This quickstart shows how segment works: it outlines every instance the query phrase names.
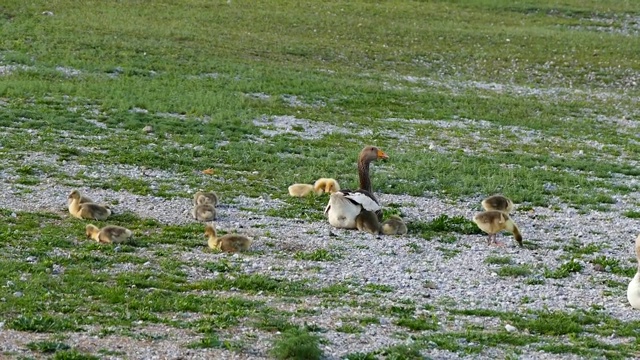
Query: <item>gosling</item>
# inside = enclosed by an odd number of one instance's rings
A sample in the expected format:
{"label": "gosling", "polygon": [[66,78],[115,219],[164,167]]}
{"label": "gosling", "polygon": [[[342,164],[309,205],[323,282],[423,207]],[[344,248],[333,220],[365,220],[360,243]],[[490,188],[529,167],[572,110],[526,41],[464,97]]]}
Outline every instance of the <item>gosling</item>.
{"label": "gosling", "polygon": [[194,200],[193,198],[194,205],[210,204],[211,205],[215,207],[218,203],[218,196],[213,192],[205,192],[199,191],[194,194]]}
{"label": "gosling", "polygon": [[381,233],[385,235],[401,235],[406,234],[408,230],[406,225],[404,221],[400,217],[396,215],[391,215],[386,221],[382,223],[381,228]]}
{"label": "gosling", "polygon": [[377,216],[375,212],[364,210],[362,210],[355,220],[356,222],[356,228],[360,231],[367,232],[376,235],[380,233],[381,227]]}
{"label": "gosling", "polygon": [[323,191],[314,191],[314,187],[312,185],[308,184],[294,184],[288,187],[288,189],[289,195],[293,197],[303,197],[307,196],[312,193],[318,195]]}
{"label": "gosling", "polygon": [[112,211],[108,206],[98,204],[90,202],[84,203],[80,203],[81,195],[78,190],[73,190],[67,198],[71,200],[68,207],[69,213],[73,216],[80,219],[105,220],[111,215]]}
{"label": "gosling", "polygon": [[216,233],[215,226],[208,223],[205,227],[205,237],[208,237],[208,245],[211,249],[215,249],[231,253],[246,251],[248,250],[252,242],[250,239],[244,236],[235,234],[227,234],[221,237],[217,237]]}
{"label": "gosling", "polygon": [[487,211],[495,210],[504,212],[508,214],[511,213],[514,207],[512,200],[502,195],[494,195],[486,198],[481,202],[482,207]]}
{"label": "gosling", "polygon": [[314,184],[313,188],[316,193],[321,193],[323,192],[331,194],[335,193],[341,189],[338,182],[332,178],[319,178]]}
{"label": "gosling", "polygon": [[202,204],[194,206],[191,213],[194,219],[205,222],[212,221],[216,219],[216,211],[214,206],[210,204]]}
{"label": "gosling", "polygon": [[521,247],[523,246],[521,234],[516,224],[511,219],[507,213],[495,210],[478,213],[473,217],[473,221],[477,224],[480,229],[488,234],[488,244],[491,245],[493,241],[498,246],[502,246],[505,245],[496,241],[497,233],[503,230],[509,231],[513,233],[515,239]]}
{"label": "gosling", "polygon": [[132,231],[123,227],[113,225],[109,225],[104,227],[100,229],[92,224],[88,224],[86,227],[86,233],[87,237],[92,239],[100,243],[122,243],[127,241],[131,239],[132,235]]}

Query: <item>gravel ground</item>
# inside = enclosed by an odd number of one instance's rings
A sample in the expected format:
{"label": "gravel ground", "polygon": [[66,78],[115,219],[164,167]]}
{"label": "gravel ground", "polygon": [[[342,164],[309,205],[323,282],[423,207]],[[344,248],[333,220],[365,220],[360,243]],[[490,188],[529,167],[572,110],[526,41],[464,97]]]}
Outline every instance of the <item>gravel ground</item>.
{"label": "gravel ground", "polygon": [[[627,304],[623,289],[615,289],[612,296],[603,296],[603,291],[612,291],[605,284],[606,279],[625,282],[630,280],[606,271],[597,271],[587,260],[600,254],[622,260],[633,258],[633,241],[640,230],[637,221],[619,215],[627,207],[622,200],[613,211],[580,214],[574,209],[560,205],[556,209],[540,208],[518,212],[513,216],[525,238],[538,246],[535,250],[517,248],[511,238],[500,237],[509,245],[503,248],[488,247],[483,235],[459,235],[456,243],[448,244],[412,237],[379,237],[348,230],[333,229],[325,222],[304,222],[294,219],[275,218],[240,210],[248,208],[260,210],[279,207],[283,202],[262,198],[237,197],[221,207],[217,225],[224,229],[238,229],[256,238],[255,249],[265,254],[252,256],[235,255],[231,259],[247,273],[261,273],[275,278],[310,279],[319,286],[347,280],[357,286],[372,284],[391,286],[394,290],[381,299],[368,293],[352,296],[360,301],[373,300],[383,305],[393,305],[403,299],[412,299],[419,310],[424,305],[435,305],[442,329],[463,331],[467,325],[480,323],[487,329],[502,329],[506,324],[497,319],[462,316],[448,317],[441,305],[465,309],[485,308],[500,311],[522,311],[528,309],[545,309],[569,311],[599,306],[609,315],[624,321],[637,320],[637,315]],[[198,359],[202,358],[259,359],[267,356],[273,334],[259,331],[246,324],[226,335],[231,338],[250,337],[254,343],[240,353],[218,350],[188,350],[183,345],[197,339],[197,334],[161,325],[141,324],[140,332],[162,335],[162,340],[142,340],[114,335],[99,338],[91,328],[85,332],[70,334],[67,343],[79,349],[93,352],[102,348],[125,352],[128,358],[162,359],[167,358]],[[361,334],[346,334],[335,331],[344,317],[368,313],[367,309],[342,306],[329,309],[312,296],[303,305],[282,303],[276,298],[257,296],[273,307],[292,310],[303,307],[320,310],[317,314],[306,316],[305,321],[329,330],[321,334],[329,343],[322,345],[329,359],[337,359],[349,353],[369,351],[400,342],[394,334],[403,330],[383,317],[381,323],[366,326]],[[543,285],[526,285],[523,278],[496,276],[497,266],[483,262],[488,255],[510,256],[515,264],[528,264],[537,269],[557,267],[564,262],[562,246],[571,239],[577,239],[584,245],[592,243],[603,245],[602,250],[581,260],[583,271],[562,279],[547,279]],[[79,188],[98,201],[117,201],[116,212],[131,211],[144,218],[152,218],[167,224],[185,224],[193,221],[188,215],[192,199],[182,198],[167,199],[151,196],[140,196],[121,191]],[[59,185],[51,178],[36,186],[28,186],[40,196],[24,195],[24,187],[6,179],[0,182],[5,190],[0,195],[0,207],[17,211],[49,211],[63,213],[70,187]],[[479,207],[479,198],[460,202],[444,201],[430,193],[420,197],[380,194],[381,203],[398,203],[407,221],[428,221],[442,214],[471,218]],[[342,258],[328,262],[296,261],[286,256],[269,256],[274,248],[264,245],[266,230],[278,235],[269,239],[277,250],[311,250],[323,248],[342,254]],[[48,335],[2,330],[0,334],[0,350],[20,353],[27,342],[44,338]],[[571,355],[543,354],[529,346],[520,348],[522,359],[570,359],[579,357]],[[225,256],[194,249],[176,255],[184,261],[206,261]],[[433,348],[425,354],[435,359],[454,359],[467,357]],[[477,358],[504,357],[504,349],[487,347]],[[216,274],[205,274],[185,266],[190,278],[195,280]],[[441,248],[459,251],[454,257],[447,257]],[[148,253],[151,267],[155,258]],[[268,223],[268,228],[253,226]],[[427,280],[434,285],[426,288]]]}

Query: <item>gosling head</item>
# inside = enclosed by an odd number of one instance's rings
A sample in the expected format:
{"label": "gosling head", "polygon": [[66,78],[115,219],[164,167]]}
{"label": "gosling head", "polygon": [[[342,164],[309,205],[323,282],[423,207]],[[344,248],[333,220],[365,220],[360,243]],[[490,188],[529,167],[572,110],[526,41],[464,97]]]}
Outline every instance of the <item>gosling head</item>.
{"label": "gosling head", "polygon": [[340,191],[340,187],[337,181],[333,180],[332,181],[328,181],[325,187],[324,191],[327,193],[333,193],[339,191]]}
{"label": "gosling head", "polygon": [[87,238],[92,238],[93,235],[97,233],[99,233],[100,229],[92,224],[88,224],[87,226],[86,224],[86,234]]}
{"label": "gosling head", "polygon": [[216,231],[214,226],[209,224],[208,223],[205,227],[205,229],[204,236],[208,238],[209,237],[216,237]]}
{"label": "gosling head", "polygon": [[69,194],[68,198],[73,200],[74,199],[80,199],[81,196],[78,190],[74,190]]}

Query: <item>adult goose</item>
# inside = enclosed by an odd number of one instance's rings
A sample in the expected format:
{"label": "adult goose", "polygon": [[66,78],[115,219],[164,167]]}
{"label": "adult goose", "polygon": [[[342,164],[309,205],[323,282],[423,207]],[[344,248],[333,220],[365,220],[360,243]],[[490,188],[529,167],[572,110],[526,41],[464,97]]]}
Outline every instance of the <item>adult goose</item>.
{"label": "adult goose", "polygon": [[348,190],[343,190],[337,191],[331,194],[329,202],[324,212],[332,226],[339,228],[353,229],[357,228],[356,223],[356,219],[361,212],[368,211],[375,213],[380,221],[382,218],[382,209],[377,199],[373,194],[369,172],[370,162],[382,159],[387,159],[388,157],[383,151],[373,146],[367,146],[360,152],[358,160],[359,189],[354,191]]}
{"label": "adult goose", "polygon": [[638,260],[638,269],[634,277],[630,282],[628,286],[627,293],[627,298],[631,306],[635,309],[640,309],[640,234],[635,241],[635,250],[636,256]]}

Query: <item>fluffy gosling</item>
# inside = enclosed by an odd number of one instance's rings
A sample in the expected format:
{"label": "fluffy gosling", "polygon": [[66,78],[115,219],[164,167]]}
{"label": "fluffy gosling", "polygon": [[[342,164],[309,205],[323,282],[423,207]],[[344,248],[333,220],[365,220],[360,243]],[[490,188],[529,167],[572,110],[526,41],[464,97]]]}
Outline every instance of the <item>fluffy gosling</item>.
{"label": "fluffy gosling", "polygon": [[341,190],[339,184],[335,179],[331,178],[320,178],[314,183],[313,188],[316,193],[321,193],[323,192],[331,194]]}
{"label": "fluffy gosling", "polygon": [[211,205],[215,207],[218,203],[218,196],[213,192],[205,192],[199,191],[194,194],[194,200],[193,198],[194,205],[210,204]]}
{"label": "fluffy gosling", "polygon": [[381,228],[381,233],[385,235],[401,235],[406,234],[408,230],[406,225],[404,221],[400,217],[396,215],[391,215],[386,221],[382,223]]}
{"label": "fluffy gosling", "polygon": [[211,249],[215,249],[220,250],[224,252],[230,252],[232,253],[246,251],[248,250],[252,242],[249,238],[241,235],[231,234],[227,234],[221,237],[217,237],[216,233],[215,226],[208,223],[205,228],[205,237],[208,237],[208,245]]}
{"label": "fluffy gosling", "polygon": [[511,213],[514,207],[513,202],[508,198],[502,195],[495,195],[485,198],[481,203],[482,207],[487,211],[495,210],[502,211],[507,213]]}
{"label": "fluffy gosling", "polygon": [[314,191],[314,187],[312,185],[308,184],[294,184],[288,187],[288,189],[289,195],[293,197],[304,197],[310,194],[315,192],[316,195],[318,195],[323,191],[317,192],[319,191]]}
{"label": "fluffy gosling", "polygon": [[70,214],[75,217],[81,219],[106,220],[112,213],[111,209],[107,206],[94,203],[90,202],[84,203],[80,203],[81,195],[78,190],[73,190],[68,197],[69,201],[70,200],[68,208]]}
{"label": "fluffy gosling", "polygon": [[356,224],[356,228],[360,231],[368,232],[375,235],[380,233],[380,224],[376,213],[371,211],[364,210],[355,218]]}
{"label": "fluffy gosling", "polygon": [[499,246],[505,245],[496,241],[497,233],[503,230],[509,231],[513,233],[515,239],[521,247],[523,246],[521,234],[516,224],[511,219],[507,213],[495,210],[478,213],[473,217],[473,221],[477,224],[480,229],[488,234],[488,244],[491,245],[492,241]]}
{"label": "fluffy gosling", "polygon": [[128,241],[132,236],[132,231],[123,227],[113,225],[109,225],[104,227],[100,229],[92,224],[88,224],[86,227],[86,233],[87,237],[92,239],[100,243],[122,243]]}
{"label": "fluffy gosling", "polygon": [[192,213],[193,218],[199,221],[206,221],[204,222],[212,221],[216,219],[216,211],[214,206],[210,204],[201,204],[196,206],[192,209]]}

